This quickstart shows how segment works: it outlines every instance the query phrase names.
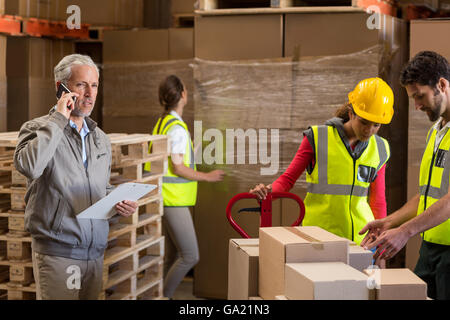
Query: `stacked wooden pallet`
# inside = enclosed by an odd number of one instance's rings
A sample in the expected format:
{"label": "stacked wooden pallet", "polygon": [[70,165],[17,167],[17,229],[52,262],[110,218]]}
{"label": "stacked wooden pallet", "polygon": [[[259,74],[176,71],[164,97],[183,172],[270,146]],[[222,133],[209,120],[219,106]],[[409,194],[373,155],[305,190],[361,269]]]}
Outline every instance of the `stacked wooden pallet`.
{"label": "stacked wooden pallet", "polygon": [[[162,178],[167,167],[167,154],[168,142],[166,136],[154,136],[142,134],[125,135],[121,134],[110,134],[112,148],[112,163],[111,184],[116,185],[128,182],[147,183],[157,185],[156,189],[138,201],[139,207],[136,213],[128,218],[116,216],[110,220],[110,230],[108,247],[105,253],[104,266],[104,293],[101,298],[106,300],[149,299],[155,299],[162,298],[163,276],[164,239],[161,235],[161,218],[163,213],[162,186]],[[146,162],[151,162],[151,172],[144,173],[144,166]],[[149,143],[152,143],[152,153],[148,153]]]}
{"label": "stacked wooden pallet", "polygon": [[[163,279],[164,238],[161,235],[161,219],[163,211],[162,191],[162,178],[167,167],[168,144],[166,136],[111,134],[110,138],[112,146],[112,163],[111,184],[116,185],[127,182],[147,183],[157,185],[156,189],[138,201],[139,207],[135,214],[126,218],[117,215],[110,220],[110,230],[104,264],[103,291],[100,298],[108,300],[119,299],[162,299]],[[0,299],[20,300],[36,298],[36,288],[34,282],[32,265],[31,238],[25,229],[24,218],[26,183],[26,178],[16,171],[13,164],[13,155],[17,140],[17,132],[0,133]],[[144,173],[143,169],[146,162],[151,162],[151,171]],[[151,154],[147,154],[150,141],[153,145]]]}
{"label": "stacked wooden pallet", "polygon": [[13,161],[13,155],[17,140],[18,132],[0,133],[0,248],[0,296],[12,300],[27,300],[36,298],[36,289],[33,276],[31,245],[31,238],[29,234],[25,229],[24,217],[25,204],[24,200],[27,184],[27,179],[14,168]]}

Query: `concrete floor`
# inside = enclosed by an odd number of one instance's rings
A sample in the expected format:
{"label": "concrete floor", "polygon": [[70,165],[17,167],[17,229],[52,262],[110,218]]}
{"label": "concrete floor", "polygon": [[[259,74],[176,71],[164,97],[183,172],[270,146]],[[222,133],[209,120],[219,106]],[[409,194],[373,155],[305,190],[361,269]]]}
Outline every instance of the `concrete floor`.
{"label": "concrete floor", "polygon": [[191,277],[185,277],[184,279],[177,288],[174,294],[173,299],[174,300],[206,300],[204,299],[195,297],[193,294],[193,278]]}

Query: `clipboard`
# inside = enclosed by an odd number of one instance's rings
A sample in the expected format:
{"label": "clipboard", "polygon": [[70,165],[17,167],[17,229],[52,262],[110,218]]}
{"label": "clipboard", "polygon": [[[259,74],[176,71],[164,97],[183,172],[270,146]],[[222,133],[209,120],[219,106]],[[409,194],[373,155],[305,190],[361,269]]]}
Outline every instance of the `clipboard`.
{"label": "clipboard", "polygon": [[106,220],[112,217],[117,213],[115,209],[116,204],[120,202],[125,200],[136,201],[145,195],[157,188],[157,186],[149,184],[129,183],[125,183],[120,185],[116,188],[108,195],[97,202],[93,205],[77,215],[77,219],[93,219]]}

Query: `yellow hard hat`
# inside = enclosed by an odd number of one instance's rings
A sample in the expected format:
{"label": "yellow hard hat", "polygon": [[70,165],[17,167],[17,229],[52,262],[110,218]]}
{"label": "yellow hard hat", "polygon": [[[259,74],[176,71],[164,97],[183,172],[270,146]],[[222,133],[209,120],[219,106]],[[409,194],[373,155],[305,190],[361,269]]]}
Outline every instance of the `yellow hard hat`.
{"label": "yellow hard hat", "polygon": [[394,99],[393,91],[387,83],[380,78],[376,77],[377,78],[370,78],[360,81],[353,91],[348,94],[349,102],[352,104],[354,112],[360,117],[375,123],[387,124],[390,123],[394,113],[393,107]]}

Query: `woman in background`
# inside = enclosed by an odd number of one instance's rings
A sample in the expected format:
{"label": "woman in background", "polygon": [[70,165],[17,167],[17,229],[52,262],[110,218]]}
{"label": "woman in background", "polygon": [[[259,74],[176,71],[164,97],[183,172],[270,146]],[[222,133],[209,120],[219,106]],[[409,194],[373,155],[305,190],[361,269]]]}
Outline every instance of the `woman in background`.
{"label": "woman in background", "polygon": [[[197,171],[194,158],[193,144],[186,124],[182,119],[183,112],[188,100],[187,90],[181,80],[176,75],[170,75],[159,86],[159,101],[164,108],[164,112],[157,122],[153,130],[153,135],[168,135],[170,139],[170,154],[168,162],[168,171],[163,178],[162,192],[164,204],[163,226],[166,232],[167,245],[176,249],[177,258],[173,264],[167,264],[168,271],[165,276],[164,285],[164,297],[172,298],[176,289],[185,276],[199,262],[199,249],[192,219],[189,208],[195,205],[197,194],[197,181],[216,182],[223,180],[224,172],[220,170],[216,170],[206,173]],[[147,164],[145,169],[149,171],[151,165]]]}

